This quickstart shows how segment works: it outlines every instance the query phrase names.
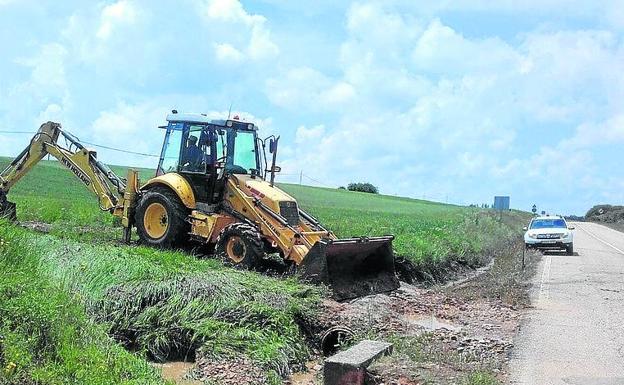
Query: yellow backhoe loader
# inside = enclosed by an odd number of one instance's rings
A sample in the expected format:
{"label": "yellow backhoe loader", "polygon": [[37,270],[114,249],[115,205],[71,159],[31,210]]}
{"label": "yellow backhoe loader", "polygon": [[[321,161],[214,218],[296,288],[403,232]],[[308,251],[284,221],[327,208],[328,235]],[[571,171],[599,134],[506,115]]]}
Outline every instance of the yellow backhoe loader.
{"label": "yellow backhoe loader", "polygon": [[[174,110],[167,118],[163,145],[155,176],[142,185],[137,171],[129,169],[124,180],[97,159],[96,152],[85,148],[76,137],[61,129],[61,125],[53,122],[43,124],[26,149],[13,160],[0,175],[0,215],[16,219],[15,205],[6,199],[11,187],[46,155],[52,155],[98,197],[100,208],[120,218],[126,243],[130,241],[131,229],[135,228],[141,243],[157,247],[175,247],[192,240],[213,246],[216,254],[233,264],[252,269],[269,253],[279,253],[284,260],[294,265],[304,278],[312,282],[329,284],[335,298],[340,300],[393,290],[400,286],[395,274],[392,246],[393,236],[339,239],[310,215],[299,208],[297,201],[274,185],[275,175],[281,169],[275,165],[279,137],[258,138],[256,125],[236,119],[212,120],[201,114],[180,114]],[[65,146],[61,145],[60,137],[65,138]],[[267,146],[271,160],[267,159]]]}

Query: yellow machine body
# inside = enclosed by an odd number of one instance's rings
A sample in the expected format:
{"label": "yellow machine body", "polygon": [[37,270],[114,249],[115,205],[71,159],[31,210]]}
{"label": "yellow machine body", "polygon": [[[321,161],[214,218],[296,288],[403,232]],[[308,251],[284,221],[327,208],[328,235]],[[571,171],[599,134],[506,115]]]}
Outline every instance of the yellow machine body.
{"label": "yellow machine body", "polygon": [[188,181],[179,174],[175,173],[167,173],[150,179],[146,184],[141,187],[141,190],[146,190],[157,185],[163,185],[168,187],[177,194],[179,198],[186,207],[193,210],[196,206],[195,196],[192,188]]}

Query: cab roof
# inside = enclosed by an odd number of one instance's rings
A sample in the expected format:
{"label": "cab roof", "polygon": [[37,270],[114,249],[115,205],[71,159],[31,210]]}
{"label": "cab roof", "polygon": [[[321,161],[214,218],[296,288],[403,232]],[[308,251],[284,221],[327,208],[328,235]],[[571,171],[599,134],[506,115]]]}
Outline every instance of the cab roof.
{"label": "cab roof", "polygon": [[[230,127],[234,126],[240,129],[248,129],[252,130],[256,129],[255,124],[248,122],[240,121],[236,115],[233,119],[224,120],[226,119],[212,119],[208,118],[206,114],[190,113],[176,113],[167,114],[166,120],[169,122],[198,123],[209,124],[214,124],[220,126],[226,126]],[[233,122],[229,124],[228,122]]]}
{"label": "cab roof", "polygon": [[208,118],[205,114],[187,113],[172,113],[167,115],[166,120],[170,122],[182,122],[203,123],[213,123],[213,120]]}

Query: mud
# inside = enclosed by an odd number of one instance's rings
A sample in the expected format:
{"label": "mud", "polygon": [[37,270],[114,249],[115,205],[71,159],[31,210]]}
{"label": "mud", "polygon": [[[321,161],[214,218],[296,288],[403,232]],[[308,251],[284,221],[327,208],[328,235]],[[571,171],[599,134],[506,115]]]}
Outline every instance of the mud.
{"label": "mud", "polygon": [[191,375],[201,383],[210,381],[220,385],[263,385],[268,383],[265,371],[246,358],[242,357],[233,357],[229,359],[217,360],[206,358],[199,359]]}
{"label": "mud", "polygon": [[322,384],[323,380],[322,379],[323,367],[319,361],[309,361],[306,365],[306,370],[301,372],[295,373],[287,379],[284,383],[284,385],[309,385]]}
{"label": "mud", "polygon": [[[373,365],[371,369],[376,384],[398,385],[464,383],[468,373],[484,371],[493,375],[503,382],[507,380],[508,363],[515,336],[519,328],[522,309],[529,304],[525,300],[529,284],[526,280],[531,277],[539,257],[536,252],[526,256],[527,265],[523,270],[521,260],[521,245],[510,245],[498,253],[496,259],[481,269],[468,269],[454,282],[441,286],[428,287],[412,285],[402,282],[400,288],[392,293],[373,295],[342,303],[328,300],[322,303],[323,310],[316,326],[326,328],[339,325],[351,329],[355,334],[355,341],[367,338],[387,341],[395,343],[395,351],[392,356]],[[297,381],[303,377],[307,382],[290,382],[296,384],[309,385],[310,377],[298,372],[289,381]],[[311,384],[320,385],[323,381],[317,380]],[[323,359],[318,355],[317,361],[320,365]]]}
{"label": "mud", "polygon": [[163,379],[173,381],[177,385],[202,385],[202,382],[198,380],[195,380],[189,377],[190,371],[194,368],[195,364],[192,362],[188,362],[181,361],[177,362],[168,362],[160,364],[154,363],[153,365],[156,369],[160,371]]}
{"label": "mud", "polygon": [[32,230],[43,233],[49,233],[51,229],[51,225],[47,223],[38,221],[23,221],[25,222],[20,222],[20,226]]}

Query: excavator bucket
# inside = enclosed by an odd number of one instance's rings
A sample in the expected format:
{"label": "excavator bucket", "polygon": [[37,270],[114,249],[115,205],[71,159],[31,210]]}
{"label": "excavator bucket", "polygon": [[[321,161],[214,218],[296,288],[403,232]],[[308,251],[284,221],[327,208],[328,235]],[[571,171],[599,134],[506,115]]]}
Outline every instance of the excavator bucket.
{"label": "excavator bucket", "polygon": [[314,283],[326,283],[332,290],[334,299],[343,300],[355,298],[367,295],[392,291],[399,287],[399,282],[395,272],[392,244],[393,236],[358,238],[318,241],[310,250],[301,264],[303,278]]}

